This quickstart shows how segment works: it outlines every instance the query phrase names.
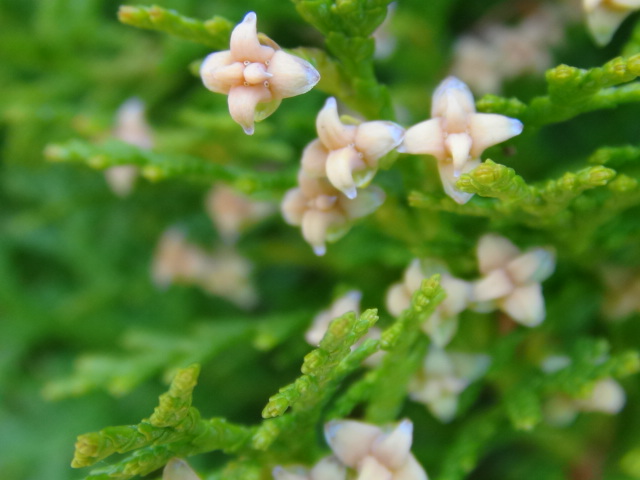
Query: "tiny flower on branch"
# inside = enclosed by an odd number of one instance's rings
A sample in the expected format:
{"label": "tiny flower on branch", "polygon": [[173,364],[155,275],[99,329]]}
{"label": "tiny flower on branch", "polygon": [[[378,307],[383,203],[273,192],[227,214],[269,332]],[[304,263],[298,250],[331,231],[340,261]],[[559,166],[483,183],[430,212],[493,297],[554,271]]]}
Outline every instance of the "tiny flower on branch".
{"label": "tiny flower on branch", "polygon": [[[311,326],[305,333],[305,340],[312,346],[317,347],[328,330],[331,321],[349,312],[353,312],[358,316],[360,312],[360,302],[362,295],[361,291],[351,290],[334,301],[329,308],[318,313],[314,318]],[[378,339],[381,335],[381,330],[375,326],[369,329],[366,335],[350,348],[353,350],[359,346],[365,339],[373,338]],[[365,364],[372,367],[378,364],[385,352],[379,351],[369,357],[365,360]]]}
{"label": "tiny flower on branch", "polygon": [[356,480],[428,480],[426,472],[410,452],[413,432],[413,425],[410,420],[405,419],[396,425],[385,428],[353,420],[333,420],[325,425],[325,438],[334,454],[343,464],[357,472]]}
{"label": "tiny flower on branch", "polygon": [[435,274],[441,274],[440,284],[446,293],[446,297],[438,306],[433,314],[422,324],[422,329],[437,346],[444,347],[456,333],[458,324],[458,315],[467,308],[471,298],[472,287],[469,282],[453,277],[447,270],[445,266],[434,260],[429,259],[422,261],[415,258],[405,272],[403,282],[392,285],[387,293],[386,300],[387,310],[396,317],[409,307],[413,293],[419,289],[423,280]]}
{"label": "tiny flower on branch", "polygon": [[231,35],[230,50],[212,53],[203,62],[200,69],[200,74],[206,88],[217,93],[228,94],[228,102],[230,113],[233,119],[242,126],[246,134],[251,135],[254,131],[254,122],[266,118],[276,110],[282,99],[306,93],[316,85],[321,77],[316,69],[307,61],[283,51],[271,40],[268,45],[261,44],[256,27],[257,18],[255,12],[249,12],[240,24],[235,27]]}
{"label": "tiny flower on branch", "polygon": [[250,280],[252,266],[249,261],[230,248],[223,248],[212,254],[187,242],[183,233],[175,229],[170,229],[163,234],[157,247],[153,263],[152,276],[155,283],[161,288],[165,288],[174,283],[194,284],[207,292],[227,299],[241,308],[248,309],[254,307],[258,300],[257,294]]}
{"label": "tiny flower on branch", "polygon": [[583,0],[582,3],[586,16],[587,26],[597,45],[603,46],[609,43],[615,32],[621,23],[634,11],[640,9],[640,0]]}
{"label": "tiny flower on branch", "polygon": [[275,209],[275,205],[265,202],[254,201],[225,185],[220,183],[215,185],[208,193],[206,197],[205,204],[206,210],[223,240],[226,244],[232,244],[236,242],[239,237],[241,232],[253,224],[272,214]]}
{"label": "tiny flower on branch", "polygon": [[481,354],[449,353],[440,348],[433,346],[425,357],[422,369],[412,381],[409,387],[409,395],[412,400],[425,404],[431,413],[442,422],[449,422],[455,417],[458,406],[458,397],[471,383],[481,377],[487,370],[490,364],[490,357]]}
{"label": "tiny flower on branch", "polygon": [[366,186],[371,180],[377,171],[379,159],[390,152],[401,143],[404,131],[399,125],[388,121],[374,121],[351,125],[344,124],[339,118],[336,99],[330,96],[317,116],[316,125],[320,144],[316,143],[307,155],[314,158],[307,159],[307,163],[313,163],[314,169],[324,171],[331,184],[351,200],[357,196],[357,188]]}
{"label": "tiny flower on branch", "polygon": [[298,177],[299,186],[287,192],[281,204],[282,213],[286,222],[292,225],[301,226],[303,237],[312,247],[315,253],[320,256],[326,252],[326,241],[336,241],[348,231],[353,220],[367,215],[372,212],[384,202],[384,192],[377,187],[373,186],[361,191],[359,196],[353,200],[348,198],[330,184],[326,178],[314,178],[301,170]]}
{"label": "tiny flower on branch", "polygon": [[[143,149],[151,149],[153,145],[152,131],[145,117],[145,107],[142,101],[137,98],[130,98],[121,105],[116,114],[116,122],[113,133],[113,136],[117,139]],[[131,191],[135,180],[138,174],[138,169],[133,165],[117,165],[109,168],[104,172],[108,185],[115,194],[121,197],[127,196]]]}
{"label": "tiny flower on branch", "polygon": [[[566,426],[573,422],[580,412],[598,412],[611,415],[619,413],[626,403],[626,393],[620,384],[611,377],[606,377],[596,381],[586,393],[580,396],[572,397],[565,394],[557,394],[548,399],[543,408],[545,419],[548,423],[557,426]],[[571,360],[568,356],[547,356],[542,365],[542,370],[548,373],[554,373],[561,370],[570,365]]]}
{"label": "tiny flower on branch", "polygon": [[477,250],[480,273],[484,276],[475,283],[473,291],[473,300],[481,304],[490,305],[494,304],[508,315],[515,321],[523,325],[531,327],[539,325],[545,318],[545,306],[540,283],[548,278],[553,272],[555,268],[555,256],[550,250],[538,247],[530,249],[523,253],[511,242],[506,238],[493,234],[487,234],[480,239]]}
{"label": "tiny flower on branch", "polygon": [[480,164],[480,156],[485,149],[522,133],[523,125],[519,120],[496,114],[476,113],[473,96],[466,84],[454,77],[448,77],[439,86],[433,95],[431,115],[432,119],[417,124],[406,131],[403,142],[397,151],[415,154],[428,154],[434,156],[438,162],[438,168],[445,192],[458,203],[465,204],[473,195],[458,190],[454,185],[462,173],[468,172]]}

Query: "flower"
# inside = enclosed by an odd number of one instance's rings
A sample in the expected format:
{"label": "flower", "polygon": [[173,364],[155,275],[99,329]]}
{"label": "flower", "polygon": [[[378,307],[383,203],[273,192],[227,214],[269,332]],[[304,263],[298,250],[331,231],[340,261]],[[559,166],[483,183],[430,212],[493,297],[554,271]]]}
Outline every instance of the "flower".
{"label": "flower", "polygon": [[166,465],[163,471],[162,480],[200,480],[200,478],[192,469],[186,461],[173,457]]}
{"label": "flower", "polygon": [[[331,321],[349,312],[353,312],[359,315],[362,292],[355,290],[351,290],[342,296],[336,299],[329,308],[318,313],[315,317],[310,328],[306,331],[305,336],[306,342],[313,346],[318,346],[329,328]],[[372,327],[359,341],[352,345],[351,350],[356,349],[366,339],[379,339],[381,336],[381,330],[376,327]],[[384,351],[379,351],[365,359],[364,364],[371,367],[378,365],[384,355]]]}
{"label": "flower", "polygon": [[298,57],[285,52],[272,42],[267,45],[261,45],[256,28],[257,18],[255,12],[249,12],[233,30],[230,41],[230,50],[212,53],[203,62],[200,69],[200,74],[206,88],[217,93],[228,94],[228,102],[230,113],[233,119],[242,126],[246,134],[251,135],[254,131],[254,122],[266,118],[276,110],[282,99],[306,93],[316,85],[320,78],[319,72],[309,63]]}
{"label": "flower", "polygon": [[[116,115],[116,124],[114,128],[113,135],[115,138],[127,143],[143,149],[151,149],[153,145],[153,141],[151,129],[145,118],[145,107],[142,101],[137,98],[131,98],[122,104],[119,108]],[[109,168],[104,172],[108,185],[115,194],[121,197],[127,196],[131,191],[135,180],[138,174],[138,169],[133,165],[117,165]]]}
{"label": "flower", "polygon": [[[589,390],[582,395],[574,397],[559,394],[552,397],[546,402],[543,408],[545,419],[548,423],[558,426],[564,426],[572,423],[580,412],[599,412],[612,415],[620,412],[626,403],[626,395],[622,386],[611,377],[605,377],[594,382]],[[568,357],[559,355],[546,357],[541,366],[542,370],[549,374],[557,372],[569,366],[572,360]]]}
{"label": "flower", "polygon": [[252,266],[249,261],[230,248],[222,248],[214,254],[210,254],[198,247],[187,243],[183,233],[176,229],[169,229],[162,235],[155,254],[152,271],[152,276],[156,285],[162,288],[166,288],[173,283],[195,284],[209,293],[226,298],[241,308],[251,308],[258,302],[257,294],[250,281]]}
{"label": "flower", "polygon": [[583,0],[582,3],[586,16],[587,26],[596,43],[601,46],[606,45],[611,39],[616,30],[623,21],[628,16],[634,11],[640,9],[640,0]]}
{"label": "flower", "polygon": [[205,202],[207,212],[214,223],[222,239],[228,244],[232,244],[236,242],[240,234],[244,229],[253,224],[272,214],[274,207],[271,203],[254,201],[247,197],[238,193],[230,187],[220,183],[214,186],[207,195]]}
{"label": "flower", "polygon": [[422,262],[415,258],[405,272],[403,282],[392,285],[387,293],[386,301],[387,310],[394,316],[398,316],[410,306],[412,294],[419,289],[423,280],[437,273],[441,275],[440,284],[446,293],[446,297],[437,307],[435,311],[425,322],[422,326],[423,330],[437,346],[443,347],[449,342],[457,330],[458,316],[467,306],[471,297],[471,283],[454,277],[447,271],[445,267],[434,260],[426,260]]}
{"label": "flower", "polygon": [[305,334],[305,338],[308,343],[313,346],[318,346],[325,334],[332,320],[341,316],[351,311],[358,313],[360,309],[361,291],[353,290],[348,292],[334,301],[329,309],[322,311],[316,315],[311,326]]}
{"label": "flower", "polygon": [[490,364],[490,357],[481,354],[449,353],[440,348],[433,346],[425,357],[422,370],[412,381],[409,387],[409,395],[412,400],[425,404],[434,416],[443,422],[450,422],[455,416],[458,405],[458,396],[463,391],[474,381],[481,377],[486,371]]}
{"label": "flower", "polygon": [[490,24],[481,28],[478,34],[461,36],[454,45],[454,62],[452,68],[452,74],[464,80],[475,92],[499,93],[504,80],[509,80],[528,73],[540,74],[552,66],[553,60],[549,48],[562,41],[563,25],[567,18],[569,10],[563,5],[546,4],[537,8],[533,13],[528,15],[516,26],[506,26],[502,24]]}
{"label": "flower", "polygon": [[356,470],[358,474],[357,480],[428,480],[427,475],[410,451],[412,442],[413,426],[411,420],[405,419],[395,426],[384,429],[374,425],[352,420],[335,420],[328,422],[325,426],[325,438],[336,457],[345,465]]}
{"label": "flower", "polygon": [[404,131],[399,125],[388,121],[374,121],[361,123],[357,125],[347,125],[342,123],[338,115],[336,99],[330,96],[317,116],[316,125],[319,142],[312,142],[306,152],[307,159],[303,159],[303,164],[313,164],[314,171],[324,174],[332,185],[339,190],[349,199],[354,199],[357,194],[357,187],[367,186],[377,171],[379,159],[390,152],[401,143]]}
{"label": "flower", "polygon": [[541,248],[533,248],[523,253],[511,242],[507,239],[493,234],[487,234],[480,239],[477,250],[480,272],[485,276],[474,284],[473,291],[473,300],[480,303],[487,302],[494,303],[514,320],[526,326],[533,327],[538,325],[545,319],[545,307],[540,283],[549,277],[553,273],[555,266],[555,258],[553,253],[547,249]]}
{"label": "flower", "polygon": [[315,253],[320,256],[326,252],[326,241],[336,240],[342,236],[348,231],[351,221],[369,214],[384,202],[384,191],[374,186],[362,191],[358,198],[351,200],[330,184],[326,178],[315,178],[301,170],[298,176],[299,187],[290,190],[286,193],[281,205],[282,213],[286,222],[292,225],[301,226],[304,239],[311,245]]}
{"label": "flower", "polygon": [[465,204],[473,195],[456,190],[455,183],[462,173],[466,173],[480,164],[480,156],[485,149],[522,133],[523,125],[519,120],[496,114],[476,113],[473,96],[466,84],[454,77],[447,77],[434,92],[431,114],[433,118],[413,126],[406,131],[403,142],[398,151],[414,154],[429,154],[437,158],[439,171],[445,192],[458,203]]}

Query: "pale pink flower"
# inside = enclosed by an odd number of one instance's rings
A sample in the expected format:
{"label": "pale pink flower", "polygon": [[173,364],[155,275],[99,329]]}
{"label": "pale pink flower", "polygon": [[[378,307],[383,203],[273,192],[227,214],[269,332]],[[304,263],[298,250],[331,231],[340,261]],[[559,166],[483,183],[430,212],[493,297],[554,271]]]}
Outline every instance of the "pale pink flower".
{"label": "pale pink flower", "polygon": [[261,45],[256,28],[257,18],[255,12],[249,12],[241,23],[234,28],[230,41],[230,50],[211,53],[201,65],[200,72],[204,85],[213,92],[227,94],[230,113],[233,119],[242,126],[246,134],[254,134],[254,121],[259,121],[271,115],[278,107],[282,99],[305,93],[314,87],[321,77],[310,63],[298,57],[285,52],[272,42],[267,45]]}
{"label": "pale pink flower", "polygon": [[353,220],[369,214],[382,204],[384,197],[384,192],[373,185],[362,191],[358,197],[352,200],[348,198],[330,184],[326,178],[310,176],[302,169],[298,177],[298,187],[288,191],[282,201],[281,208],[285,221],[292,225],[301,226],[304,239],[311,245],[316,255],[323,255],[326,251],[326,241],[336,241],[348,231]]}
{"label": "pale pink flower", "polygon": [[[137,98],[131,98],[122,104],[119,108],[116,114],[116,121],[113,133],[114,138],[143,149],[151,149],[153,145],[152,131],[145,117],[145,107],[142,101]],[[117,165],[109,168],[104,172],[108,185],[115,194],[121,197],[127,196],[131,191],[138,174],[138,168],[133,165]]]}
{"label": "pale pink flower", "polygon": [[410,306],[412,296],[420,287],[423,280],[435,274],[441,274],[440,283],[446,294],[445,299],[437,306],[435,312],[422,324],[422,329],[437,346],[443,347],[450,341],[457,331],[458,321],[458,315],[466,309],[471,299],[472,287],[470,283],[452,276],[443,265],[436,261],[428,259],[422,262],[418,259],[414,259],[406,270],[402,282],[392,285],[387,293],[386,300],[387,309],[393,316],[398,316]]}
{"label": "pale pink flower", "polygon": [[[339,190],[350,199],[356,198],[358,188],[366,186],[374,176],[378,168],[378,160],[390,152],[401,143],[404,131],[399,125],[388,121],[374,121],[351,125],[342,123],[338,114],[336,99],[330,96],[316,118],[316,126],[320,144],[313,142],[309,146],[310,151],[306,153],[309,158],[306,163],[313,163],[313,171],[326,175],[332,185]],[[303,157],[303,169],[306,161]]]}
{"label": "pale pink flower", "polygon": [[473,195],[458,190],[454,185],[462,173],[468,172],[480,164],[480,156],[485,149],[502,142],[521,133],[523,126],[519,120],[496,114],[476,113],[473,96],[465,83],[454,77],[447,77],[434,92],[431,114],[433,118],[415,125],[406,131],[403,143],[397,150],[413,154],[429,154],[437,159],[439,172],[445,192],[458,203],[465,204]]}
{"label": "pale pink flower", "polygon": [[480,240],[478,246],[478,259],[480,271],[484,276],[474,284],[473,298],[474,302],[494,304],[510,316],[513,320],[526,326],[533,327],[538,325],[544,320],[545,314],[544,300],[540,283],[549,277],[553,273],[555,266],[555,256],[550,250],[543,248],[534,248],[522,253],[514,244],[504,237],[492,234],[486,234]]}
{"label": "pale pink flower", "polygon": [[255,201],[244,195],[237,192],[230,187],[223,184],[216,184],[208,193],[206,197],[205,204],[206,210],[215,225],[218,232],[226,244],[233,244],[238,238],[241,232],[253,224],[272,214],[276,207],[271,203]]}
{"label": "pale pink flower", "polygon": [[409,396],[412,400],[425,404],[431,413],[442,422],[449,422],[454,418],[457,412],[459,395],[474,381],[481,377],[487,370],[490,364],[490,357],[486,355],[455,352],[450,353],[433,345],[425,357],[421,371],[413,379],[409,386]]}
{"label": "pale pink flower", "polygon": [[427,474],[410,451],[412,442],[413,426],[411,420],[405,419],[396,425],[384,428],[362,422],[351,420],[333,420],[325,425],[325,437],[334,454],[343,464],[357,471],[356,480],[428,480]]}

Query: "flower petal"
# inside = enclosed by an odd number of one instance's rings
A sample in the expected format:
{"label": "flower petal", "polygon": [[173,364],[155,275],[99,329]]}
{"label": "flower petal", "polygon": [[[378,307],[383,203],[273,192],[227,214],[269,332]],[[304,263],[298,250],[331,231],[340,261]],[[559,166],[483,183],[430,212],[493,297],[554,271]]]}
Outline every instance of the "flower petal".
{"label": "flower petal", "polygon": [[495,114],[485,114],[481,113],[472,115],[469,120],[469,131],[473,141],[471,152],[472,157],[479,157],[484,150],[489,147],[495,145],[520,134],[523,129],[523,124],[519,120],[501,115]]}
{"label": "flower petal", "polygon": [[271,98],[271,94],[267,88],[263,86],[253,86],[249,87],[243,86],[232,87],[229,93],[228,102],[230,113],[233,119],[243,127],[244,132],[248,135],[252,135],[254,131],[254,120],[256,109],[256,105],[260,102],[268,102]]}
{"label": "flower petal", "polygon": [[603,46],[609,43],[617,29],[620,25],[631,12],[631,10],[623,10],[610,8],[600,5],[587,14],[587,26],[596,44],[600,46]]}
{"label": "flower petal", "polygon": [[374,185],[359,191],[357,198],[351,200],[343,196],[339,198],[341,208],[343,209],[349,219],[356,219],[368,215],[377,209],[384,202],[385,196],[385,191]]}
{"label": "flower petal", "polygon": [[545,314],[545,305],[541,287],[539,283],[535,283],[530,285],[517,288],[508,296],[499,302],[500,308],[506,313],[515,321],[523,325],[530,327],[534,327],[540,324],[544,320]]}
{"label": "flower petal", "polygon": [[273,77],[269,80],[270,87],[275,96],[286,98],[306,93],[314,87],[320,79],[320,75],[316,69],[308,62],[297,56],[278,50],[271,59],[269,64],[268,71]]}
{"label": "flower petal", "polygon": [[413,435],[413,425],[410,420],[404,419],[397,425],[395,429],[387,434],[378,437],[372,444],[371,453],[385,466],[391,470],[395,470],[403,466],[406,462],[410,453]]}
{"label": "flower petal", "polygon": [[354,468],[368,455],[373,441],[383,432],[377,427],[361,422],[350,420],[335,420],[328,422],[325,426],[325,438],[328,444],[334,453],[343,463],[349,467]]}
{"label": "flower petal", "polygon": [[[472,193],[463,192],[457,189],[456,183],[460,176],[455,174],[453,162],[449,161],[438,161],[438,169],[443,188],[446,194],[459,204],[465,204],[473,197]],[[462,170],[462,174],[480,164],[479,160],[473,160],[465,163]]]}
{"label": "flower petal", "polygon": [[178,458],[172,458],[166,465],[163,471],[163,480],[200,480],[200,477],[194,472],[186,461]]}
{"label": "flower petal", "polygon": [[442,120],[442,129],[448,133],[461,133],[467,130],[467,118],[475,112],[475,106],[473,96],[467,85],[456,77],[451,76],[444,80],[438,87],[434,93],[432,107],[432,118],[440,117]]}
{"label": "flower petal", "polygon": [[287,191],[281,203],[281,211],[285,221],[291,225],[301,225],[303,216],[307,209],[307,205],[308,199],[305,197],[300,188],[294,188]]}
{"label": "flower petal", "polygon": [[409,308],[411,299],[407,290],[402,283],[398,283],[391,286],[387,292],[386,297],[386,309],[395,317],[399,316],[405,309]]}
{"label": "flower petal", "polygon": [[322,143],[319,139],[315,139],[306,146],[302,154],[301,165],[303,171],[308,175],[314,177],[322,177],[326,176],[326,168],[327,158],[329,153]]}
{"label": "flower petal", "polygon": [[362,123],[358,126],[355,138],[355,148],[364,155],[366,163],[371,167],[376,168],[378,159],[387,154],[401,143],[404,135],[404,129],[400,126],[392,122],[386,121],[374,121]]}
{"label": "flower petal", "polygon": [[508,263],[506,269],[515,282],[521,284],[532,282],[540,282],[548,278],[552,273],[555,267],[555,259],[553,253],[546,249],[542,248],[535,248],[517,257]]}
{"label": "flower petal", "polygon": [[355,480],[393,480],[393,474],[373,456],[367,456],[362,461],[358,469],[358,475]]}
{"label": "flower petal", "polygon": [[333,186],[342,192],[351,200],[357,197],[356,183],[353,176],[354,170],[361,170],[367,167],[364,161],[354,147],[348,146],[337,150],[331,151],[328,156],[326,162],[326,173],[327,177]]}
{"label": "flower petal", "polygon": [[504,269],[495,269],[486,276],[475,282],[473,292],[473,300],[479,302],[497,299],[513,293],[515,287]]}
{"label": "flower petal", "polygon": [[428,480],[428,477],[424,469],[411,453],[403,466],[394,473],[393,480]]}
{"label": "flower petal", "polygon": [[321,256],[326,252],[326,248],[325,244],[327,239],[329,229],[339,225],[345,223],[345,219],[338,212],[330,211],[308,210],[304,215],[302,221],[302,233],[303,237],[312,247],[316,255]]}
{"label": "flower petal", "polygon": [[336,99],[329,96],[323,108],[319,113],[316,120],[316,126],[319,139],[328,150],[336,150],[344,147],[354,142],[357,127],[349,125],[344,125],[340,120],[338,115]]}
{"label": "flower petal", "polygon": [[486,274],[495,269],[505,267],[507,263],[517,257],[520,253],[519,249],[507,238],[493,234],[487,234],[480,238],[477,248],[477,254],[479,265],[479,269],[481,273]]}
{"label": "flower petal", "polygon": [[243,74],[245,81],[252,85],[263,83],[267,80],[269,80],[273,75],[267,71],[265,65],[261,63],[254,62],[244,67]]}
{"label": "flower petal", "polygon": [[234,62],[233,57],[230,51],[222,51],[213,53],[207,56],[201,65],[200,70],[200,76],[206,88],[213,92],[226,94],[234,86],[241,85],[243,81],[243,71],[244,67],[242,63]]}
{"label": "flower petal", "polygon": [[581,399],[576,402],[580,409],[587,411],[596,411],[611,414],[616,414],[620,412],[626,403],[626,394],[624,390],[618,382],[611,378],[604,378],[596,383],[591,393],[588,398]]}
{"label": "flower petal", "polygon": [[340,463],[337,458],[333,456],[329,456],[322,459],[314,466],[310,473],[310,480],[346,480],[346,467]]}
{"label": "flower petal", "polygon": [[430,119],[419,123],[408,129],[405,133],[403,141],[397,150],[402,153],[419,154],[428,154],[433,156],[440,161],[446,157],[444,142],[444,136],[439,119]]}
{"label": "flower petal", "polygon": [[472,145],[472,138],[466,133],[455,133],[447,136],[445,143],[447,149],[451,157],[454,177],[459,177],[470,157],[470,152]]}
{"label": "flower petal", "polygon": [[230,42],[230,50],[235,61],[242,62],[264,62],[268,60],[273,56],[274,52],[273,48],[261,45],[258,39],[256,26],[257,20],[257,15],[253,12],[249,12],[244,18],[242,22],[237,25],[231,33]]}

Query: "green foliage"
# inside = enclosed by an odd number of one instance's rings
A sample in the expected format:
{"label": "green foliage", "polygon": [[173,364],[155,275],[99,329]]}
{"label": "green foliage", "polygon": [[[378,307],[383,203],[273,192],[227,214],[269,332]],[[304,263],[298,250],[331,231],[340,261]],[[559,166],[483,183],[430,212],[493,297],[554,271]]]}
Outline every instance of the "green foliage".
{"label": "green foliage", "polygon": [[[486,478],[523,479],[579,477],[584,470],[618,480],[640,478],[640,393],[636,375],[640,369],[638,305],[622,308],[636,298],[640,266],[640,145],[637,132],[640,95],[640,22],[632,14],[606,49],[595,48],[576,19],[564,24],[565,41],[545,50],[556,66],[503,79],[501,96],[475,90],[477,111],[511,116],[524,122],[524,133],[482,154],[484,163],[457,179],[457,188],[475,196],[463,206],[444,195],[433,157],[391,155],[372,181],[386,192],[385,204],[374,214],[363,219],[322,258],[315,258],[298,232],[273,213],[244,228],[232,248],[252,263],[251,280],[261,300],[247,310],[181,279],[160,290],[151,279],[158,241],[167,229],[180,230],[188,242],[208,254],[222,249],[226,238],[205,214],[205,195],[212,184],[223,184],[275,207],[295,182],[303,147],[315,136],[315,115],[329,94],[366,120],[398,120],[405,128],[428,118],[430,95],[455,64],[460,38],[485,30],[482,25],[516,26],[525,12],[509,1],[407,0],[390,9],[390,0],[316,0],[225,2],[174,0],[117,7],[107,0],[26,2],[11,0],[0,4],[0,80],[4,88],[0,101],[0,397],[0,477],[7,480],[160,478],[163,466],[174,456],[186,457],[205,479],[268,480],[274,466],[311,465],[330,452],[320,433],[326,421],[351,417],[382,425],[407,417],[415,423],[413,453],[432,478],[443,480]],[[402,314],[394,318],[385,308],[386,293],[413,257],[439,259],[457,278],[478,279],[477,239],[489,231],[504,235],[524,250],[542,245],[556,251],[557,271],[542,284],[547,317],[534,329],[514,324],[503,312],[465,309],[458,317],[458,331],[446,351],[484,353],[492,362],[485,376],[472,380],[459,395],[455,420],[443,424],[407,393],[432,344],[422,328],[448,298],[438,275],[425,279]],[[259,31],[318,68],[322,78],[312,93],[287,100],[247,138],[229,116],[226,97],[206,91],[196,75],[200,61],[212,51],[227,50],[233,26],[250,10],[257,12]],[[548,421],[550,401],[584,401],[598,382],[615,378],[627,396],[626,407],[614,415],[582,411],[573,423],[560,427]],[[113,138],[115,111],[133,95],[143,99],[154,135],[154,149],[141,149]],[[302,340],[315,314],[343,291],[362,290],[364,311],[336,315],[316,349]],[[102,172],[121,165],[134,165],[140,174],[131,195],[117,198],[107,187]],[[563,356],[567,364],[549,373],[540,367],[549,356]],[[389,57],[379,54],[386,36],[396,42]],[[608,276],[619,269],[630,275],[614,286]],[[79,431],[94,431],[78,436],[71,470],[69,449]],[[612,316],[612,303],[624,313]]]}

